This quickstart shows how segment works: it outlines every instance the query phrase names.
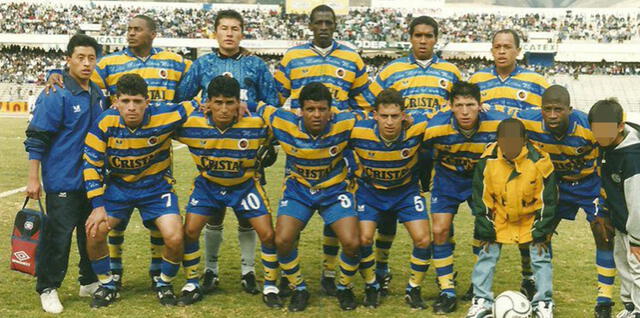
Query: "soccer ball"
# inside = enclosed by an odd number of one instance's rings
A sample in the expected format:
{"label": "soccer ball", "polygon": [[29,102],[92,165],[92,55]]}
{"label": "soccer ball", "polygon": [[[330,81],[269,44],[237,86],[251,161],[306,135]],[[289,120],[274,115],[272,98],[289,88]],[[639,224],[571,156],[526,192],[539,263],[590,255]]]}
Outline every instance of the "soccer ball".
{"label": "soccer ball", "polygon": [[505,291],[495,298],[493,306],[493,318],[527,318],[531,316],[532,312],[531,304],[525,295],[517,291]]}

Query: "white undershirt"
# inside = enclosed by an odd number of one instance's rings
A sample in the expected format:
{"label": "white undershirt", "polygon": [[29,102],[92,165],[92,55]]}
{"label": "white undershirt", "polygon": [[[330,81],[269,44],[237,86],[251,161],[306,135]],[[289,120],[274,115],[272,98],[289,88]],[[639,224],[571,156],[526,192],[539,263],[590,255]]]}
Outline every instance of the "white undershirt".
{"label": "white undershirt", "polygon": [[318,51],[321,55],[326,56],[330,51],[332,47],[331,45],[326,48],[321,48],[315,45],[313,45],[313,48]]}

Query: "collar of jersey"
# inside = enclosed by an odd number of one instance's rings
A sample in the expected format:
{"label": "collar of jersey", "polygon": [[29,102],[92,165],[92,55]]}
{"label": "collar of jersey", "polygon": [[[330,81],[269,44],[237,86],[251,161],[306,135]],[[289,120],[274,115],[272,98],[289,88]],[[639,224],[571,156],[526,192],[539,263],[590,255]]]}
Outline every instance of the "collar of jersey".
{"label": "collar of jersey", "polygon": [[[439,60],[439,59],[435,53],[434,53],[431,59],[431,60],[427,66],[428,67],[438,62]],[[411,63],[419,66],[419,64],[418,64],[414,54],[412,53],[409,54],[409,59]]]}
{"label": "collar of jersey", "polygon": [[[505,81],[510,78],[520,73],[523,69],[524,68],[520,67],[516,62],[516,65],[514,69],[505,80]],[[491,65],[492,74],[498,78],[499,79],[501,79],[498,73],[495,65],[493,65],[492,67]]]}
{"label": "collar of jersey", "polygon": [[377,121],[374,125],[373,129],[376,136],[379,140],[381,142],[387,147],[389,148],[393,145],[404,141],[405,137],[405,129],[401,129],[401,130],[400,134],[396,140],[388,144],[387,143],[382,137],[380,134],[379,125],[378,127]]}
{"label": "collar of jersey", "polygon": [[[124,49],[124,54],[125,54],[129,56],[140,60],[145,62],[147,61],[137,56],[136,56],[128,47]],[[152,47],[150,51],[150,53],[147,59],[156,54],[162,51],[162,49],[158,48],[154,48]]]}
{"label": "collar of jersey", "polygon": [[[67,70],[63,74],[63,80],[65,87],[66,88],[74,95],[78,95],[84,92],[90,93],[88,91],[81,87],[75,79],[71,77]],[[89,84],[92,91],[96,91],[97,93],[96,89],[99,90],[92,81],[89,81]]]}
{"label": "collar of jersey", "polygon": [[229,59],[238,60],[243,56],[242,51],[242,49],[235,54],[231,56],[227,56],[220,53],[219,49],[215,49],[216,54],[219,59]]}
{"label": "collar of jersey", "polygon": [[124,120],[121,115],[120,118],[120,124],[128,130],[129,132],[134,133],[139,129],[147,124],[151,116],[151,113],[150,108],[153,107],[158,107],[157,105],[149,104],[145,110],[144,116],[142,121],[139,126],[133,129],[129,128],[124,121]]}
{"label": "collar of jersey", "polygon": [[331,49],[326,53],[328,54],[324,55],[316,49],[315,48],[313,43],[311,40],[308,44],[308,48],[312,51],[318,55],[325,57],[330,55],[335,51],[338,46],[338,45],[337,41],[333,40],[332,39]]}
{"label": "collar of jersey", "polygon": [[[563,139],[567,136],[572,134],[576,132],[577,126],[577,122],[573,113],[574,112],[572,112],[569,117],[569,121],[567,129],[567,131],[563,136],[561,139]],[[542,118],[541,123],[542,125],[542,129],[550,134],[555,138],[557,139],[555,135],[554,136],[544,120],[544,118]]]}
{"label": "collar of jersey", "polygon": [[323,132],[320,134],[316,136],[313,135],[309,132],[307,130],[303,123],[303,119],[301,115],[298,118],[298,127],[301,131],[302,132],[306,134],[312,139],[318,139],[322,137],[328,133],[330,131],[333,120],[333,118],[332,118],[328,121],[326,126]]}
{"label": "collar of jersey", "polygon": [[223,134],[233,127],[233,126],[239,121],[237,117],[226,129],[222,130],[220,129],[216,126],[214,121],[212,120],[210,115],[206,114],[204,114],[204,116],[208,124],[209,125],[213,128],[217,130],[220,134]]}

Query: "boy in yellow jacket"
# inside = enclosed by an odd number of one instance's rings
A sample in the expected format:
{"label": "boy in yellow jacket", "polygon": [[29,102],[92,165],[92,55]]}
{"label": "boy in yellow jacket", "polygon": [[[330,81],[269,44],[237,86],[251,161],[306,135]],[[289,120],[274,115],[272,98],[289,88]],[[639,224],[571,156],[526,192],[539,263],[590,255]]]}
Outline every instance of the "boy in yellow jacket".
{"label": "boy in yellow jacket", "polygon": [[537,287],[537,292],[533,298],[534,317],[544,318],[553,316],[552,287],[552,271],[550,241],[558,196],[557,185],[552,163],[548,154],[541,151],[527,141],[524,124],[518,120],[510,118],[502,121],[497,128],[497,143],[489,144],[475,169],[473,182],[472,211],[475,217],[474,238],[480,240],[483,246],[473,270],[472,279],[475,297],[466,317],[480,318],[490,314],[493,301],[492,286],[495,267],[503,244],[521,244],[530,243],[532,266]]}

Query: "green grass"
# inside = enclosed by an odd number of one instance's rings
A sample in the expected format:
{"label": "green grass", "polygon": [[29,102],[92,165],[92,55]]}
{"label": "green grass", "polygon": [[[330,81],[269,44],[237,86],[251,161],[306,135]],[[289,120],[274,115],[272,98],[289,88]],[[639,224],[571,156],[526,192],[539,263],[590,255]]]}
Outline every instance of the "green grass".
{"label": "green grass", "polygon": [[[89,299],[77,297],[77,252],[72,250],[69,269],[65,282],[59,291],[67,317],[84,317],[90,314],[97,317],[125,316],[130,317],[181,317],[204,316],[232,317],[289,315],[285,310],[277,311],[266,309],[259,296],[252,296],[242,292],[239,284],[240,272],[240,259],[237,240],[237,222],[230,212],[225,222],[225,242],[221,251],[221,291],[205,298],[202,302],[187,308],[164,308],[159,305],[154,295],[148,288],[149,284],[147,268],[149,262],[148,233],[142,226],[139,217],[135,216],[126,233],[124,258],[125,272],[122,298],[111,307],[99,310],[90,310]],[[557,317],[592,317],[596,288],[594,245],[587,222],[581,213],[578,221],[561,223],[554,241],[554,286]],[[320,217],[314,217],[303,233],[300,245],[302,268],[312,295],[310,305],[304,313],[294,315],[309,317],[340,316],[350,317],[354,316],[383,317],[409,315],[433,316],[431,308],[418,312],[407,307],[402,297],[408,274],[408,262],[412,242],[402,227],[392,248],[391,265],[394,276],[391,294],[377,310],[359,308],[354,312],[342,313],[335,299],[321,296],[318,282],[321,266],[321,241],[322,225]],[[35,278],[8,270],[10,244],[9,239],[15,213],[19,210],[24,199],[24,194],[15,194],[0,200],[0,252],[0,295],[0,317],[32,317],[45,316],[40,307],[39,298],[35,291]],[[0,118],[0,193],[26,185],[27,156],[22,145],[26,123],[25,118]],[[455,270],[459,272],[457,293],[462,294],[468,286],[473,263],[471,248],[472,218],[465,204],[456,217],[456,237]],[[510,289],[519,290],[520,257],[515,246],[506,246],[498,266],[494,286],[495,293]],[[175,150],[176,187],[183,211],[188,197],[195,168],[186,148]],[[267,191],[274,211],[281,194],[283,156],[274,167],[268,169]],[[423,284],[423,295],[430,305],[437,295],[437,288],[434,282],[434,271],[431,267]],[[449,317],[463,317],[470,303],[460,302],[458,310]],[[362,280],[358,277],[356,281],[356,295],[362,297]],[[174,286],[177,292],[185,280],[181,271]],[[257,269],[261,273],[260,261],[256,259]],[[618,296],[617,280],[615,300]],[[616,311],[623,307],[617,304]]]}

